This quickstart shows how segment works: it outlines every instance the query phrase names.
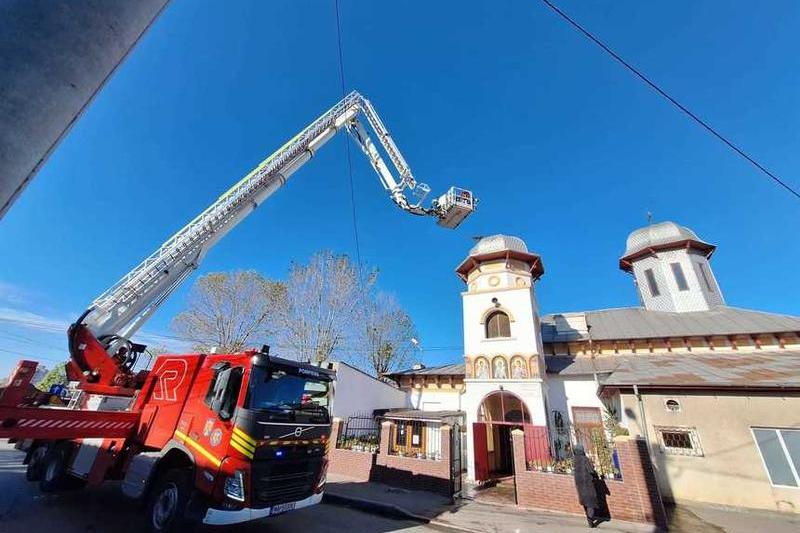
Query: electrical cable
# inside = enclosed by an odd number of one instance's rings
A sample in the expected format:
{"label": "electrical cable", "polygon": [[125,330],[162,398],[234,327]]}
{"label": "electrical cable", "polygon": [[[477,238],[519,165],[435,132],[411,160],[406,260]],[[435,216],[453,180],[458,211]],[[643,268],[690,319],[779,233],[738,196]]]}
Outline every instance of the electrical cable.
{"label": "electrical cable", "polygon": [[[345,140],[349,182],[351,206],[353,226],[357,263],[360,274],[362,262],[361,263],[360,243],[358,231],[357,214],[354,189],[352,161],[349,136]],[[337,35],[339,75],[341,87],[342,97],[346,97],[346,88],[343,57],[342,38],[340,15],[339,0],[335,0],[336,23]]]}
{"label": "electrical cable", "polygon": [[747,161],[772,180],[800,200],[800,193],[782,179],[769,170],[706,122],[671,96],[663,89],[624,59],[603,42],[560,9],[549,0],[540,0],[554,12],[607,53],[615,60],[626,68],[678,109]]}
{"label": "electrical cable", "polygon": [[[2,352],[10,354],[27,358],[31,358],[31,354],[17,351],[13,350],[9,350],[4,348],[0,348],[0,352]],[[52,362],[57,363],[63,363],[67,360],[58,360],[54,358],[50,358],[42,356],[36,355],[36,359],[41,359]]]}

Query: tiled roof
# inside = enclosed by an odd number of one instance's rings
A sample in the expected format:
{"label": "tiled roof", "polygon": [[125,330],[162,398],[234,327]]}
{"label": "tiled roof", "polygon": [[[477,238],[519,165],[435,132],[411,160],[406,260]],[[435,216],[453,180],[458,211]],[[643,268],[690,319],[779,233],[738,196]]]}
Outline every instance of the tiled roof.
{"label": "tiled roof", "polygon": [[[587,325],[591,326],[591,336],[593,340],[617,340],[726,335],[740,335],[764,333],[800,332],[800,317],[789,316],[724,306],[720,306],[708,311],[686,312],[679,313],[649,310],[639,307],[613,309],[567,314],[573,316],[583,314]],[[558,318],[565,315],[554,314],[542,316],[542,334],[544,342],[561,342],[581,340],[588,340],[589,336],[585,330],[565,329],[558,330]]]}
{"label": "tiled roof", "polygon": [[627,357],[603,383],[602,387],[615,386],[663,387],[677,386],[681,387],[722,388],[800,388],[800,351],[790,350],[783,350],[779,352],[764,353],[754,352],[716,354],[712,353],[696,354],[635,356]]}

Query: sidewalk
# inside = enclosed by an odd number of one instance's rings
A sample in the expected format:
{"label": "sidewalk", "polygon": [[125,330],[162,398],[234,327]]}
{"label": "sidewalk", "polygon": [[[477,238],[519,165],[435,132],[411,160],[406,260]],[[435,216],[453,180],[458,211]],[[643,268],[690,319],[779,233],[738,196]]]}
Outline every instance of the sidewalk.
{"label": "sidewalk", "polygon": [[670,522],[670,531],[681,533],[747,533],[755,531],[767,531],[771,533],[792,533],[800,531],[800,515],[758,510],[743,509],[696,503],[678,505],[672,512],[672,518]]}
{"label": "sidewalk", "polygon": [[[541,511],[524,510],[510,506],[502,506],[465,500],[455,505],[451,504],[449,499],[433,493],[406,490],[372,482],[358,482],[345,477],[329,475],[326,487],[326,501],[349,505],[373,512],[404,518],[411,518],[453,531],[472,533],[485,532],[501,533],[538,532],[585,532],[587,528],[585,519],[579,516]],[[621,533],[648,533],[654,531],[654,527],[627,522],[613,521],[599,525],[598,531]]]}

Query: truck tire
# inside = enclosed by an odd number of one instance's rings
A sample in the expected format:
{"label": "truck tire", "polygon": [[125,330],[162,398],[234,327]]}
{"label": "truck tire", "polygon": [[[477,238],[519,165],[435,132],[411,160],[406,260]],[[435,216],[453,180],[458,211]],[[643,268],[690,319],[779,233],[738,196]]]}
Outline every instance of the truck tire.
{"label": "truck tire", "polygon": [[30,451],[27,458],[26,480],[31,482],[40,481],[42,476],[44,461],[48,451],[48,446],[44,444],[37,446]]}
{"label": "truck tire", "polygon": [[157,479],[149,496],[146,515],[148,523],[148,530],[153,533],[172,533],[192,530],[192,524],[187,515],[187,509],[191,498],[192,486],[191,471],[184,468],[177,468],[164,471]]}
{"label": "truck tire", "polygon": [[45,493],[55,492],[65,488],[68,476],[68,463],[70,452],[70,445],[62,443],[49,448],[41,463],[41,473],[39,481],[40,490]]}

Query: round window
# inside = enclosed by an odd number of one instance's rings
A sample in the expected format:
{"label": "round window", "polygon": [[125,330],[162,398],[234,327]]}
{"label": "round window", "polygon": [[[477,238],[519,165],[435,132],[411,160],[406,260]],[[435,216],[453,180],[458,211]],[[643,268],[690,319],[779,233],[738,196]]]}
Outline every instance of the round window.
{"label": "round window", "polygon": [[665,406],[667,410],[672,412],[676,412],[680,411],[680,404],[677,400],[673,399],[669,399],[665,401]]}

